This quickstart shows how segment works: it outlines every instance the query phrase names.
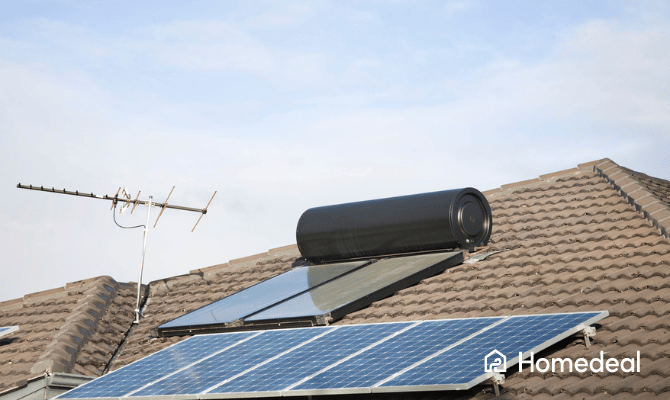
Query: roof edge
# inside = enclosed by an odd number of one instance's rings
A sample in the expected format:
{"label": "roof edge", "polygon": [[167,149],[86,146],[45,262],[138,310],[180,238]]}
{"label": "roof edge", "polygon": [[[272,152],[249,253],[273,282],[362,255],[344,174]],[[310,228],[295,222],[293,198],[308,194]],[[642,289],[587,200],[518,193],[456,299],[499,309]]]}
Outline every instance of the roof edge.
{"label": "roof edge", "polygon": [[43,374],[19,381],[16,385],[0,392],[0,400],[19,400],[41,398],[51,398],[62,393],[94,379],[96,377],[75,374],[61,373],[55,373],[51,375]]}
{"label": "roof edge", "polygon": [[609,159],[604,159],[592,167],[594,172],[603,178],[630,204],[648,220],[654,227],[658,229],[663,236],[670,240],[670,208],[663,201],[642,185],[640,181],[617,164]]}

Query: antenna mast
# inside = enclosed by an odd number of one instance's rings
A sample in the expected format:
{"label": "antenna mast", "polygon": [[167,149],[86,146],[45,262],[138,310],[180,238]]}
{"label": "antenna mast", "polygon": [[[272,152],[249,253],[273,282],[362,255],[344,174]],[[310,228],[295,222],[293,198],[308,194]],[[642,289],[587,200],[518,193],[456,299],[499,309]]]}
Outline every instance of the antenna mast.
{"label": "antenna mast", "polygon": [[123,213],[132,203],[131,215],[138,204],[148,206],[146,224],[133,227],[124,227],[118,224],[121,228],[133,228],[144,227],[142,258],[139,274],[137,290],[137,298],[134,323],[138,324],[141,317],[140,302],[142,278],[143,272],[147,238],[150,220],[150,215],[151,207],[160,207],[161,210],[154,224],[154,228],[166,208],[168,208],[185,211],[197,212],[202,213],[191,231],[193,232],[202,218],[207,212],[208,208],[217,192],[216,190],[205,208],[200,209],[169,204],[167,202],[175,187],[173,187],[164,203],[153,202],[153,196],[149,196],[149,200],[139,200],[140,190],[135,199],[131,201],[131,197],[126,188],[119,188],[115,196],[102,195],[96,195],[92,193],[85,193],[77,191],[69,191],[65,189],[46,188],[42,186],[24,185],[18,183],[17,188],[62,194],[112,201],[112,206],[113,216],[118,202],[124,203],[120,208],[119,213]]}

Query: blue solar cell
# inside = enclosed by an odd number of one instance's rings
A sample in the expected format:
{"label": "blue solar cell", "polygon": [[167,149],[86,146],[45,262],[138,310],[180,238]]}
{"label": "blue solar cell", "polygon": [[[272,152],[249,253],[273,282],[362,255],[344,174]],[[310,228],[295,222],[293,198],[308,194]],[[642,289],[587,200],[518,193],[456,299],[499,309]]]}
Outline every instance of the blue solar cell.
{"label": "blue solar cell", "polygon": [[293,388],[294,390],[369,387],[389,376],[440,350],[461,340],[502,319],[502,316],[493,318],[463,319],[426,321],[363,353],[320,374]]}
{"label": "blue solar cell", "polygon": [[[200,393],[215,385],[288,350],[295,346],[321,335],[329,333],[333,328],[296,329],[265,331],[261,334],[224,352],[183,370],[163,380],[157,382],[137,392],[133,396],[167,395],[193,393]],[[224,336],[228,334],[215,335]]]}
{"label": "blue solar cell", "polygon": [[212,335],[196,336],[183,341],[101,377],[89,383],[69,391],[59,397],[62,398],[121,397],[143,386],[205,357],[259,333],[257,332],[240,332],[226,335]]}
{"label": "blue solar cell", "polygon": [[268,391],[282,389],[300,381],[304,377],[309,376],[332,364],[353,354],[405,328],[412,326],[411,322],[406,323],[340,326],[328,334],[310,343],[229,382],[209,392],[210,393],[251,392]]}
{"label": "blue solar cell", "polygon": [[443,353],[425,362],[382,384],[381,387],[399,386],[443,385],[447,384],[454,385],[468,383],[485,374],[484,367],[484,357],[495,349],[507,357],[508,363],[522,352],[529,351],[593,317],[598,316],[599,312],[589,313],[552,314],[521,316],[515,316],[487,330]]}
{"label": "blue solar cell", "polygon": [[302,267],[294,269],[229,296],[163,324],[158,327],[158,331],[168,328],[184,327],[217,324],[221,324],[234,321],[261,310],[348,272],[366,263],[364,262],[349,262],[323,266]]}

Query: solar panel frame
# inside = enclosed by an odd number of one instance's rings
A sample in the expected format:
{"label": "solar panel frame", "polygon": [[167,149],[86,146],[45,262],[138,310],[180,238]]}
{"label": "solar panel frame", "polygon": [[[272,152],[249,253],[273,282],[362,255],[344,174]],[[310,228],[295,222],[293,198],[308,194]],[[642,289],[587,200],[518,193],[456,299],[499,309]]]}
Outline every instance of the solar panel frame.
{"label": "solar panel frame", "polygon": [[[273,306],[244,318],[244,324],[255,329],[261,329],[271,327],[279,323],[309,320],[313,325],[323,325],[341,318],[350,313],[365,307],[374,302],[385,298],[422,280],[440,273],[463,262],[464,256],[462,251],[423,254],[384,259],[356,270]],[[351,281],[349,284],[361,283],[361,289],[351,301],[343,302],[331,309],[323,310],[319,313],[296,315],[289,317],[278,317],[281,309],[292,310],[296,308],[295,304],[302,298],[317,292],[338,291],[345,290],[337,287],[344,285],[344,279]],[[386,284],[381,284],[377,290],[365,292],[369,287],[369,282],[366,282],[365,275],[369,274],[378,269],[380,274],[384,273],[384,266],[390,264],[397,264],[399,273],[404,265],[410,264],[414,261],[419,262],[427,260],[427,265],[404,277]],[[264,318],[264,315],[270,315],[276,309],[275,317]],[[347,286],[346,290],[350,290]]]}
{"label": "solar panel frame", "polygon": [[8,335],[18,330],[19,330],[19,326],[8,326],[4,327],[0,327],[0,338],[4,336]]}
{"label": "solar panel frame", "polygon": [[[461,318],[448,320],[410,321],[392,322],[368,325],[403,324],[410,330],[417,326],[443,321],[478,320],[485,319],[498,320],[481,329],[410,366],[368,387],[350,388],[333,388],[310,390],[291,390],[292,385],[280,389],[261,392],[206,393],[204,389],[197,393],[192,393],[169,395],[133,396],[136,391],[116,397],[89,397],[97,400],[114,399],[119,400],[131,398],[141,400],[182,400],[269,397],[323,395],[340,395],[362,393],[374,393],[461,390],[468,389],[494,376],[493,372],[483,372],[474,379],[462,384],[440,384],[405,386],[380,386],[387,382],[392,381],[395,376],[400,376],[443,354],[447,354],[453,349],[472,340],[485,333],[514,319],[523,322],[523,318],[531,318],[559,316],[556,320],[560,322],[562,317],[574,315],[575,319],[566,323],[573,324],[556,334],[552,333],[550,337],[523,353],[523,358],[527,358],[530,352],[538,352],[578,332],[582,329],[608,316],[608,311],[584,312],[542,314],[473,318]],[[328,330],[329,334],[363,325],[336,325],[338,326],[306,328],[310,330]],[[279,331],[274,330],[257,332],[253,334],[260,336],[273,332],[305,331],[304,327]],[[512,332],[516,336],[531,335],[534,331],[528,329]],[[507,362],[508,370],[518,364],[518,355]],[[195,339],[200,340],[209,336],[219,336],[218,334],[192,337],[173,346]],[[321,370],[315,374],[305,377],[301,382],[308,380],[319,373],[324,372]],[[79,387],[99,382],[104,376]],[[265,360],[257,364],[261,366],[272,361]],[[67,396],[67,392],[58,398],[73,398]],[[237,332],[237,334],[248,334],[252,332]],[[542,329],[545,325],[535,324]],[[225,333],[220,335],[230,335],[236,333]],[[342,363],[346,358],[333,364]],[[255,366],[248,371],[254,370],[259,367]],[[359,373],[353,369],[352,375]],[[111,373],[123,370],[127,366]],[[293,354],[288,351],[282,354]],[[213,387],[224,385],[220,383]],[[379,342],[386,342],[386,338]],[[476,360],[483,364],[483,360]],[[245,372],[237,376],[243,376]],[[514,350],[510,350],[512,355]]]}

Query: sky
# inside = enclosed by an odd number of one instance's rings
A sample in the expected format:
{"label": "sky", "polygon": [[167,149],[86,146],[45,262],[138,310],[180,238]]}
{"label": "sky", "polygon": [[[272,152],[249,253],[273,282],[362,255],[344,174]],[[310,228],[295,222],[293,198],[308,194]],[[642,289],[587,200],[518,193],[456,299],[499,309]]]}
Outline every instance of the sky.
{"label": "sky", "polygon": [[[0,4],[0,255],[0,301],[106,274],[121,282],[137,281],[141,260],[143,229],[118,229],[107,201],[16,189],[17,183],[113,195],[121,187],[162,202],[175,185],[170,204],[203,208],[217,190],[207,214],[191,234],[199,214],[167,209],[154,229],[157,210],[152,208],[143,282],[157,280],[295,243],[295,228],[300,215],[311,207],[472,186],[483,191],[606,157],[625,167],[670,180],[670,7],[667,2],[577,1],[224,1],[115,1],[28,0]],[[116,217],[125,226],[145,223],[147,207],[139,207]]]}

